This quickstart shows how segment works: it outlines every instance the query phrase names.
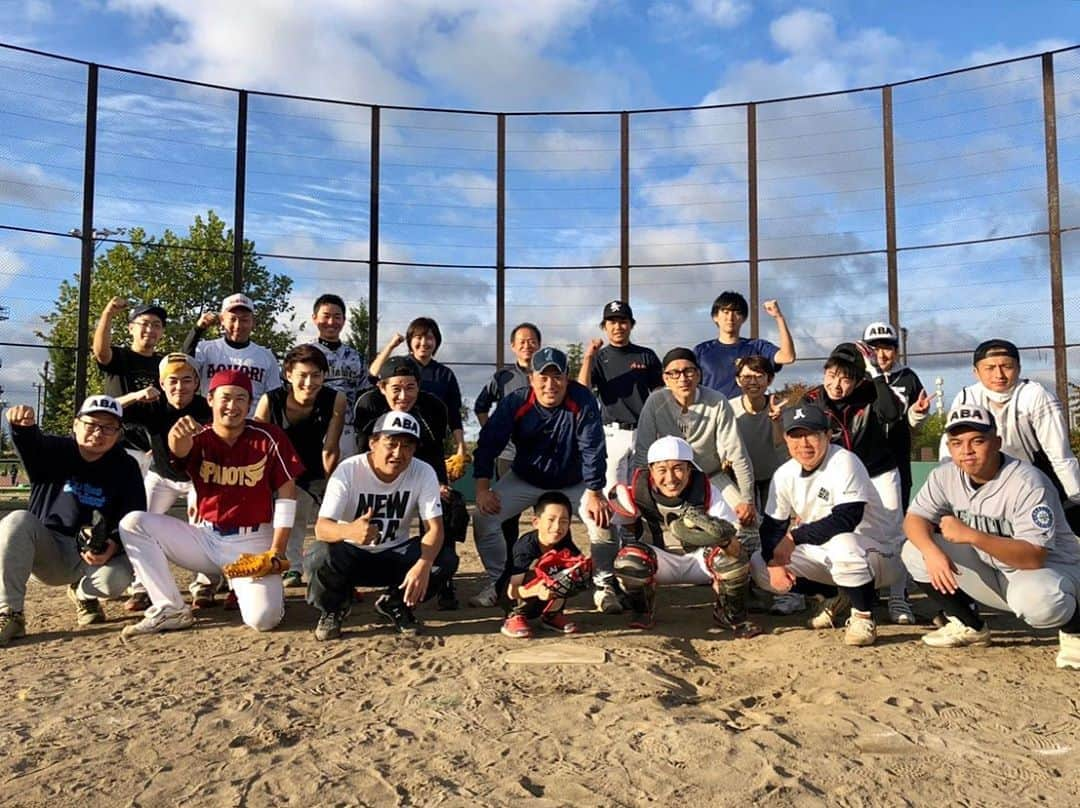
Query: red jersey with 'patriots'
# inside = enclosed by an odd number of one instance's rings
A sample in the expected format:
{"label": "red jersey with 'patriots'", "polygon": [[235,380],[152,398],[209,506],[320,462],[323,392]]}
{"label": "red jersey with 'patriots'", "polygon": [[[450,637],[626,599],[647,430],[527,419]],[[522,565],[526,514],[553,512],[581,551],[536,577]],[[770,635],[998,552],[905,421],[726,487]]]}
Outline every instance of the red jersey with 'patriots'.
{"label": "red jersey with 'patriots'", "polygon": [[289,480],[297,478],[303,471],[304,467],[286,434],[276,425],[249,421],[234,445],[229,445],[208,426],[194,436],[192,451],[180,461],[193,483],[197,497],[197,516],[199,521],[211,522],[223,528],[252,527],[272,521],[274,492]]}

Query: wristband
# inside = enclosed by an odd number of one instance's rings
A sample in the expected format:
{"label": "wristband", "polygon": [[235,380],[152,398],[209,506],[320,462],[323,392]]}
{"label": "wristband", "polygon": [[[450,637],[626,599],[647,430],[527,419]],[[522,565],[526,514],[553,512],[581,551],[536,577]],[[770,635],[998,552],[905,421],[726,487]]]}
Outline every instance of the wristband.
{"label": "wristband", "polygon": [[273,522],[272,526],[275,529],[283,528],[290,529],[294,526],[297,503],[295,499],[288,499],[280,498],[275,501],[274,509]]}

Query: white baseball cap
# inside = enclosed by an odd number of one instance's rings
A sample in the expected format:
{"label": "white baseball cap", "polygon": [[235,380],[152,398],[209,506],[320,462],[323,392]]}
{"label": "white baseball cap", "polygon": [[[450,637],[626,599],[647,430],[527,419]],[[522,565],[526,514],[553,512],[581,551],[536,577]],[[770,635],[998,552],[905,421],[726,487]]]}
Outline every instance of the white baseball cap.
{"label": "white baseball cap", "polygon": [[864,329],[863,341],[872,344],[878,342],[885,342],[899,345],[899,341],[896,329],[888,322],[879,321],[870,324]]}
{"label": "white baseball cap", "polygon": [[409,435],[419,441],[420,437],[420,429],[417,421],[411,414],[395,411],[390,411],[380,416],[376,421],[372,429],[372,434],[402,434]]}
{"label": "white baseball cap", "polygon": [[946,417],[945,431],[951,434],[953,430],[966,427],[981,432],[988,432],[996,429],[996,423],[993,414],[986,408],[972,404],[961,403],[951,409]]}
{"label": "white baseball cap", "polygon": [[236,293],[225,298],[221,307],[221,312],[228,312],[238,308],[245,308],[253,312],[255,311],[255,306],[251,298],[241,293]]}
{"label": "white baseball cap", "polygon": [[647,464],[658,462],[675,460],[688,462],[696,468],[700,468],[695,461],[693,450],[685,439],[675,436],[666,436],[659,438],[650,445],[647,455]]}
{"label": "white baseball cap", "polygon": [[85,415],[93,413],[103,413],[112,415],[121,420],[123,419],[123,409],[117,400],[109,396],[103,395],[97,395],[86,398],[76,415]]}

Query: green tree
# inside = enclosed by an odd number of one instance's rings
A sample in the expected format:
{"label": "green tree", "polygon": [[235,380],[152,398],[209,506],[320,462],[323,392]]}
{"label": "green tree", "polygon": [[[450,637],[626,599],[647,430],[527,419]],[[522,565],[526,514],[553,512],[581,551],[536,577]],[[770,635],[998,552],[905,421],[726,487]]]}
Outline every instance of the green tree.
{"label": "green tree", "polygon": [[577,342],[568,344],[566,352],[568,363],[568,374],[571,379],[576,379],[583,362],[584,352],[583,343]]}
{"label": "green tree", "polygon": [[[111,297],[120,296],[136,303],[158,303],[170,313],[166,330],[157,351],[178,350],[187,332],[204,312],[218,312],[222,300],[232,292],[232,231],[211,209],[204,218],[198,215],[184,237],[167,230],[160,236],[152,236],[137,226],[128,229],[129,244],[116,244],[95,259],[90,295],[91,334],[98,316]],[[75,353],[70,347],[77,344],[79,282],[78,277],[61,283],[53,313],[42,318],[48,328],[37,335],[48,343],[53,374],[46,384],[45,428],[63,433],[69,431],[74,409]],[[282,356],[294,341],[294,328],[279,325],[296,321],[291,301],[292,278],[270,273],[255,255],[254,243],[245,240],[243,261],[244,291],[256,303],[254,340]],[[126,317],[116,317],[113,323],[113,344],[129,344]],[[91,360],[91,369],[87,383],[88,393],[101,392],[102,381]]]}
{"label": "green tree", "polygon": [[945,414],[935,412],[928,416],[918,429],[913,432],[912,439],[912,449],[915,459],[921,459],[921,450],[926,447],[932,451],[934,460],[937,456],[941,437],[944,431],[945,419]]}
{"label": "green tree", "polygon": [[363,357],[370,359],[369,351],[368,333],[370,317],[366,298],[362,298],[354,305],[349,307],[348,318],[349,335],[346,342]]}

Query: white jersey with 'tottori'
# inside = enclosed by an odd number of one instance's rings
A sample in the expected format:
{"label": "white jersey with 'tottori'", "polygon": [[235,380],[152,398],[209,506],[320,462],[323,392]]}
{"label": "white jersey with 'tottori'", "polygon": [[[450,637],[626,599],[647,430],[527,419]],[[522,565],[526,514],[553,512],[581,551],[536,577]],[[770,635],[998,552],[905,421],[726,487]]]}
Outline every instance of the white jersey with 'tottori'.
{"label": "white jersey with 'tottori'", "polygon": [[263,394],[282,386],[280,365],[270,349],[252,342],[241,348],[230,347],[223,337],[213,340],[199,342],[196,346],[194,358],[200,369],[201,388],[204,394],[213,375],[223,369],[239,370],[250,378],[252,386],[252,395],[249,417],[253,417],[258,402]]}

